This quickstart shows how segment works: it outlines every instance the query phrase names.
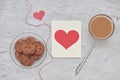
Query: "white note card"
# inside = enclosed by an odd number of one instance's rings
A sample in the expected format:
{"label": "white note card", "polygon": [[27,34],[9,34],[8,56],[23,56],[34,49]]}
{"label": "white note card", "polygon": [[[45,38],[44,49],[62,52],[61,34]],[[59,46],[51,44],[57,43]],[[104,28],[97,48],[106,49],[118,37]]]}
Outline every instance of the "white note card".
{"label": "white note card", "polygon": [[53,57],[68,58],[80,58],[81,56],[81,21],[73,21],[55,20],[56,21],[52,21],[52,39],[51,37],[52,41],[52,55]]}

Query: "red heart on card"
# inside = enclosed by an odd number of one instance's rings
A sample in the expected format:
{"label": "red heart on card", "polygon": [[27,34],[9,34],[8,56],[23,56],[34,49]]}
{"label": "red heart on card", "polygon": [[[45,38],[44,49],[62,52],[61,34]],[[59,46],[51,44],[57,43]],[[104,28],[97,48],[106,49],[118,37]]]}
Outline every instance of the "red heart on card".
{"label": "red heart on card", "polygon": [[41,12],[40,10],[38,14],[38,12],[34,12],[33,17],[34,15],[34,18],[41,20],[42,20],[43,16],[44,18],[45,13],[42,9]]}
{"label": "red heart on card", "polygon": [[70,30],[67,34],[66,32],[62,30],[58,30],[57,32],[56,30],[55,37],[56,41],[60,44],[66,49],[67,49],[71,46],[79,39],[79,35],[77,31],[73,30]]}

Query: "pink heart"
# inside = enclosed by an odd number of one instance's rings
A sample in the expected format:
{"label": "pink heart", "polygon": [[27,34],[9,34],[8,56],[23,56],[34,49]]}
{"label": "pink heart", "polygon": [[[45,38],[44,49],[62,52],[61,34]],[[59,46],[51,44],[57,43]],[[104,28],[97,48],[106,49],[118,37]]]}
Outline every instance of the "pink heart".
{"label": "pink heart", "polygon": [[67,49],[71,46],[79,39],[79,35],[77,31],[73,30],[72,30],[67,33],[66,32],[62,30],[58,30],[57,32],[56,30],[55,37],[56,41],[60,44],[66,49]]}
{"label": "pink heart", "polygon": [[43,16],[44,18],[45,13],[42,9],[41,11],[38,12],[40,13],[36,12],[33,14],[34,18],[41,20],[42,20]]}

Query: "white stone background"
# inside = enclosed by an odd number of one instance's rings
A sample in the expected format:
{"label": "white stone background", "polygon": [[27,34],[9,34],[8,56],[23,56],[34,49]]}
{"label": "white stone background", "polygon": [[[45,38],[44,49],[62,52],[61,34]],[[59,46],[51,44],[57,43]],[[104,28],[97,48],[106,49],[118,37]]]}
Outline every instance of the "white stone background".
{"label": "white stone background", "polygon": [[[44,68],[41,72],[41,74],[44,80],[120,80],[120,39],[120,8],[120,0],[29,0],[32,4],[33,10],[30,15],[29,14],[28,20],[30,23],[35,24],[41,23],[32,17],[32,15],[34,11],[38,11],[42,9],[47,13],[43,19],[43,20],[50,25],[52,20],[81,20],[82,22],[82,56],[86,53],[91,44],[95,44],[95,47],[92,53],[85,64],[80,73],[76,76],[74,75],[75,71],[75,69],[80,62],[80,59],[54,59],[54,61]],[[10,46],[12,41],[16,35],[21,33],[24,32],[35,32],[43,36],[43,37],[45,41],[49,33],[48,28],[43,26],[38,28],[32,27],[33,26],[28,26],[25,22],[25,17],[27,13],[30,9],[30,7],[25,0],[0,0],[0,80],[40,80],[38,73],[41,66],[38,67],[33,69],[24,69],[16,65],[12,60],[10,56]],[[115,24],[115,29],[114,33],[109,39],[105,40],[95,40],[89,33],[88,28],[88,24],[91,18],[97,14],[106,14],[110,16],[113,20]],[[48,55],[46,59],[42,65],[45,64],[46,60],[47,61],[51,59]],[[50,40],[48,45],[50,52],[51,50],[50,42],[52,42]]]}

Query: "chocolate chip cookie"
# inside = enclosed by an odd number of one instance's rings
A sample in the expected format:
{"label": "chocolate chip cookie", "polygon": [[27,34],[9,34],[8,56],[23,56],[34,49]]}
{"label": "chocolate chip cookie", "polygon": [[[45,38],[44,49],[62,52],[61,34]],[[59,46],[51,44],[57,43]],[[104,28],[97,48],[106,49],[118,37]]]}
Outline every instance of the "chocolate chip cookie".
{"label": "chocolate chip cookie", "polygon": [[32,36],[28,37],[25,39],[21,39],[17,41],[16,40],[15,46],[16,54],[15,52],[16,59],[18,59],[20,63],[24,65],[25,66],[31,66],[36,60],[40,59],[44,52],[45,48],[43,43],[39,41],[35,41],[37,40],[33,37]]}

